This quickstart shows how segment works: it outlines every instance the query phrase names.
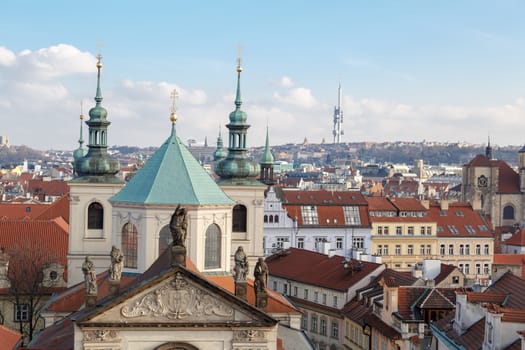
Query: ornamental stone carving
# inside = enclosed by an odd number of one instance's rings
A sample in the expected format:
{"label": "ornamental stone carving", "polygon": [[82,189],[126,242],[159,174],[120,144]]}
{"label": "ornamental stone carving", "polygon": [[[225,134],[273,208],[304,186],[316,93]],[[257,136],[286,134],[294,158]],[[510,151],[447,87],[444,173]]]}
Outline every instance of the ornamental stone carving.
{"label": "ornamental stone carving", "polygon": [[118,338],[118,332],[114,330],[108,330],[100,329],[96,330],[84,331],[84,341],[104,342],[108,341],[112,342],[116,340],[120,340]]}
{"label": "ornamental stone carving", "polygon": [[233,336],[233,341],[236,342],[266,342],[266,334],[264,331],[260,330],[248,329],[244,329],[246,330],[235,330]]}
{"label": "ornamental stone carving", "polygon": [[233,308],[225,303],[217,299],[217,297],[189,282],[178,272],[173,279],[168,283],[144,295],[130,304],[124,305],[121,309],[121,315],[126,318],[162,318],[175,321],[180,320],[187,322],[195,321],[199,322],[212,319],[223,320],[226,318],[233,319],[234,312]]}

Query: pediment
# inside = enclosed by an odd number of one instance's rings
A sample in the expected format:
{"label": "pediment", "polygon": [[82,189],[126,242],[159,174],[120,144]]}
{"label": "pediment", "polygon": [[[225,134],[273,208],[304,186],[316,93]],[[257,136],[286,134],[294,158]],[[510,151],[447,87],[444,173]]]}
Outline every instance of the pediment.
{"label": "pediment", "polygon": [[90,316],[79,321],[80,323],[114,325],[112,326],[124,325],[128,326],[137,325],[145,326],[162,323],[163,326],[175,326],[179,324],[187,326],[205,324],[209,326],[216,324],[221,325],[228,324],[242,326],[242,324],[252,324],[269,325],[275,322],[271,317],[220,288],[207,281],[202,277],[189,272],[183,268],[173,273],[169,273],[165,278],[158,279],[144,288],[138,287],[134,292],[126,293],[123,298],[119,298],[118,302],[111,303],[104,308],[97,310]]}

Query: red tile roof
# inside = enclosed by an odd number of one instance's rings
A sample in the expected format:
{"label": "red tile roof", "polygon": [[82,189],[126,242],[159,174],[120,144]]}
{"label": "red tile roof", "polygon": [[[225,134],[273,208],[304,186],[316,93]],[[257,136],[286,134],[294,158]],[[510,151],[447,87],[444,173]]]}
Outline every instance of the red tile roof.
{"label": "red tile roof", "polygon": [[[32,193],[34,196],[40,194],[54,196],[61,196],[69,192],[69,186],[66,181],[60,180],[56,180],[46,181],[39,179],[33,179],[29,181],[27,192]],[[44,198],[40,198],[40,200],[44,200]]]}
{"label": "red tile roof", "polygon": [[13,219],[34,218],[36,217],[49,208],[49,204],[34,204],[12,203],[0,203],[0,220],[5,219]]}
{"label": "red tile roof", "polygon": [[343,206],[334,204],[328,205],[321,205],[317,206],[318,224],[305,224],[303,221],[301,205],[293,205],[283,204],[283,208],[287,211],[289,217],[293,219],[297,219],[297,224],[300,226],[306,225],[307,226],[340,227],[344,227],[350,225],[355,226],[366,227],[370,226],[367,210],[365,206],[359,206],[360,225],[351,224],[346,222],[344,212]]}
{"label": "red tile roof", "polygon": [[359,191],[332,191],[320,190],[308,191],[286,190],[284,188],[282,192],[283,198],[281,198],[284,204],[313,205],[332,205],[336,204],[343,205],[367,205],[365,198]]}
{"label": "red tile roof", "polygon": [[2,325],[0,325],[0,350],[14,350],[21,340],[22,336],[21,334]]}
{"label": "red tile roof", "polygon": [[490,167],[494,168],[497,167],[499,172],[498,179],[498,185],[497,193],[520,193],[520,187],[519,176],[506,162],[499,160],[492,160],[488,158],[484,155],[478,155],[474,158],[466,165],[470,167]]}
{"label": "red tile roof", "polygon": [[[432,204],[430,207],[428,217],[437,223],[438,228],[437,235],[439,237],[467,237],[471,238],[482,237],[494,237],[491,231],[492,225],[489,219],[480,212],[473,210],[471,205],[467,203],[458,203],[449,203],[448,210],[441,210],[441,206]],[[452,233],[450,225],[455,227],[458,233]],[[467,226],[471,229],[473,233],[468,232]],[[441,215],[443,213],[446,215]]]}
{"label": "red tile roof", "polygon": [[352,259],[347,268],[342,265],[346,258],[339,256],[335,256],[329,257],[326,255],[306,250],[294,248],[293,247],[268,257],[266,260],[271,275],[322,287],[345,292],[353,285],[364,278],[369,278],[372,273],[380,274],[380,270],[381,264],[354,260]]}
{"label": "red tile roof", "polygon": [[415,198],[390,198],[390,200],[395,207],[400,211],[421,211],[426,212],[427,210],[420,202],[420,201]]}
{"label": "red tile roof", "polygon": [[525,299],[523,296],[523,291],[525,291],[525,280],[508,272],[500,277],[497,281],[493,282],[493,284],[487,288],[486,293],[493,293],[508,294],[507,300],[505,302],[503,306],[508,308],[525,309]]}
{"label": "red tile roof", "polygon": [[502,242],[503,244],[510,245],[525,247],[525,229],[522,228],[516,233],[506,240]]}
{"label": "red tile roof", "polygon": [[479,320],[470,327],[462,334],[458,334],[453,330],[454,312],[450,312],[446,317],[433,323],[433,325],[446,335],[449,340],[467,350],[478,350],[482,349],[484,337],[485,321],[485,317]]}
{"label": "red tile roof", "polygon": [[369,211],[382,211],[397,212],[397,208],[385,197],[371,197],[367,196],[365,198],[368,204]]}
{"label": "red tile roof", "polygon": [[496,265],[512,265],[521,266],[521,274],[522,272],[521,278],[525,280],[525,254],[494,254],[493,259],[493,266]]}

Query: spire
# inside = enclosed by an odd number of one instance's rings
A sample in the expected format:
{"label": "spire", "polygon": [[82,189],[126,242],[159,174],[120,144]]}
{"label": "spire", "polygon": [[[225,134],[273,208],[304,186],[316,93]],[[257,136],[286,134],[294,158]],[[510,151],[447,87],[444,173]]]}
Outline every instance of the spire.
{"label": "spire", "polygon": [[226,158],[227,154],[227,151],[224,149],[220,126],[219,127],[219,134],[217,140],[217,147],[213,154],[214,160],[216,162]]}
{"label": "spire", "polygon": [[170,95],[170,97],[172,101],[170,116],[170,120],[172,124],[171,135],[171,137],[175,137],[176,134],[175,125],[178,118],[176,114],[177,107],[176,105],[176,101],[178,97],[178,93],[176,89],[173,89]]}
{"label": "spire", "polygon": [[274,158],[270,150],[269,139],[269,128],[267,124],[266,137],[265,147],[260,163],[260,181],[268,185],[272,185],[274,183],[273,178],[273,174]]}
{"label": "spire", "polygon": [[490,160],[494,159],[493,158],[493,152],[492,148],[490,144],[490,134],[488,137],[488,141],[487,146],[485,152],[486,157]]}
{"label": "spire", "polygon": [[266,135],[265,150],[264,148],[263,156],[262,156],[260,164],[273,164],[274,162],[274,158],[270,150],[269,141],[269,128],[267,125]]}
{"label": "spire", "polygon": [[89,128],[89,138],[88,151],[86,155],[77,159],[76,163],[77,177],[72,181],[83,182],[101,182],[101,177],[104,182],[118,183],[123,182],[114,176],[120,171],[120,162],[116,159],[110,156],[107,151],[108,127],[111,123],[107,119],[107,110],[101,104],[102,100],[101,87],[101,71],[102,65],[101,61],[102,57],[100,53],[97,56],[97,83],[95,100],[96,104],[89,112],[89,118],[86,122]]}
{"label": "spire", "polygon": [[84,141],[83,140],[83,121],[84,117],[83,112],[83,104],[81,100],[81,104],[80,123],[80,134],[78,142],[79,143],[79,147],[75,150],[73,152],[73,160],[74,158],[73,164],[75,173],[78,174],[78,169],[79,161],[86,155],[86,151],[83,146]]}
{"label": "spire", "polygon": [[230,123],[226,126],[229,130],[229,141],[228,154],[226,158],[217,163],[215,170],[220,177],[219,181],[231,181],[249,183],[254,181],[259,172],[259,165],[249,160],[246,143],[247,137],[247,131],[250,126],[246,123],[247,119],[246,113],[241,110],[240,76],[242,71],[240,55],[237,60],[237,89],[235,103],[235,110],[229,114]]}

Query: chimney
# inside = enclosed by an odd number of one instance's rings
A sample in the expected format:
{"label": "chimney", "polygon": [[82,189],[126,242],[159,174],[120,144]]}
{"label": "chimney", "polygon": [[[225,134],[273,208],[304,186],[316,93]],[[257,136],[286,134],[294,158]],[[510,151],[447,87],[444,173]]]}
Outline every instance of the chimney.
{"label": "chimney", "polygon": [[477,199],[474,199],[471,204],[474,211],[478,211],[482,210],[481,205],[481,201],[478,197]]}
{"label": "chimney", "polygon": [[427,209],[429,209],[429,204],[430,206],[429,200],[421,200],[420,202],[423,207],[424,205],[425,209],[429,210]]}
{"label": "chimney", "polygon": [[440,203],[441,209],[443,211],[447,211],[449,207],[449,205],[448,200],[442,199]]}
{"label": "chimney", "polygon": [[86,291],[85,294],[85,305],[88,307],[96,306],[98,288],[97,283],[97,278],[95,268],[93,263],[87,255],[84,262],[82,265],[82,270],[84,274]]}

